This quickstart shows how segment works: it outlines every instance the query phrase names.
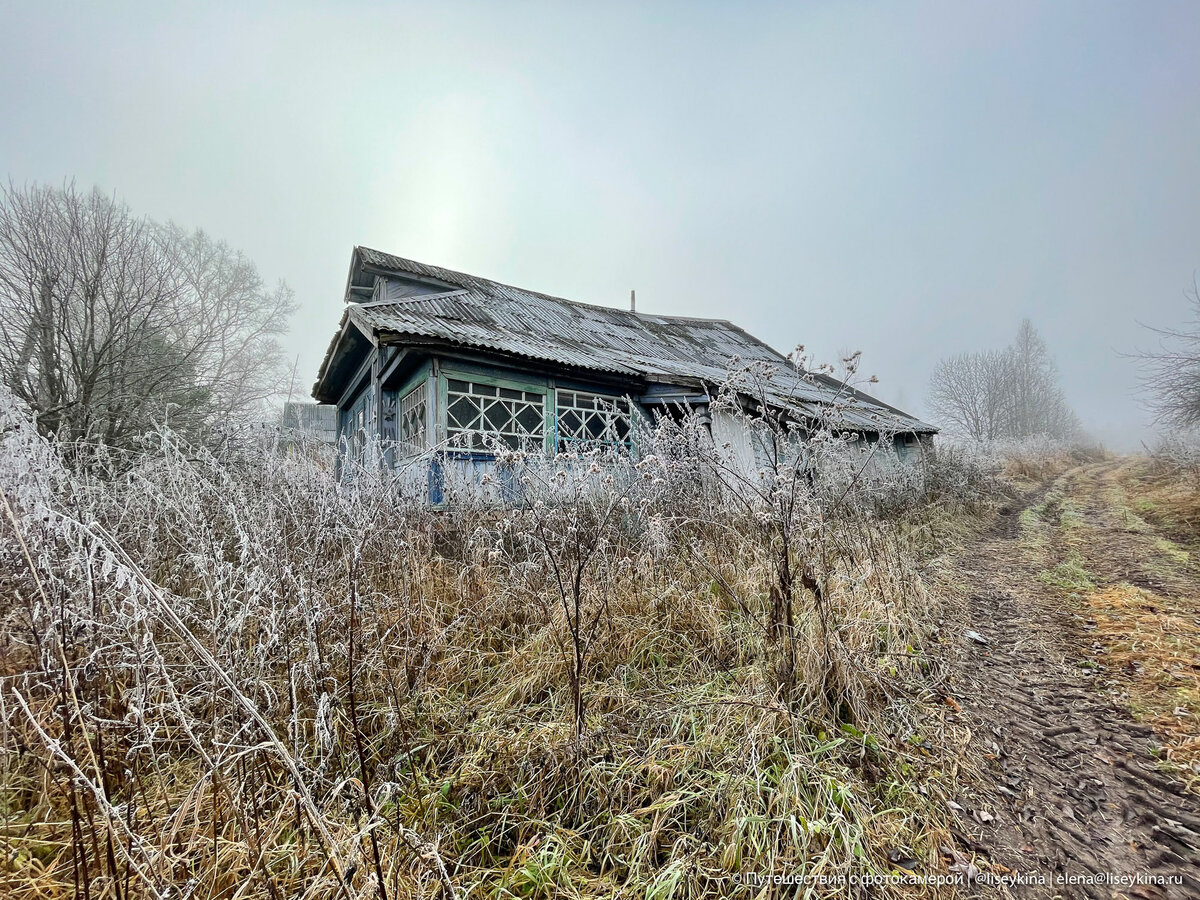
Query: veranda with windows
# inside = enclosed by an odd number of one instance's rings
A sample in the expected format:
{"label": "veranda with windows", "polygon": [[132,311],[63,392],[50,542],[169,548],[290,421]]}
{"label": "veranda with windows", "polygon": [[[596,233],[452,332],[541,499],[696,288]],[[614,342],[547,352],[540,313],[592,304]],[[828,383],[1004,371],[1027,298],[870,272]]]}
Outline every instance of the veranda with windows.
{"label": "veranda with windows", "polygon": [[650,415],[616,385],[604,385],[473,364],[460,360],[431,357],[411,365],[403,378],[381,379],[365,370],[358,394],[343,407],[339,427],[347,476],[372,461],[372,445],[377,464],[403,474],[408,482],[435,503],[443,502],[448,491],[466,489],[478,495],[489,481],[499,486],[500,500],[513,500],[504,467],[496,463],[510,451],[539,456],[600,450],[622,454],[634,451],[635,416]]}

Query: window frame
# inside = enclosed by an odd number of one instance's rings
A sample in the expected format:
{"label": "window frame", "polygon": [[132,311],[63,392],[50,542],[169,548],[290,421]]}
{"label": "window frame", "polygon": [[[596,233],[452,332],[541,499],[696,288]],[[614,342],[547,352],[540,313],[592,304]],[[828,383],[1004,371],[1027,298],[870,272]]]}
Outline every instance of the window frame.
{"label": "window frame", "polygon": [[[450,381],[465,382],[469,384],[496,388],[522,392],[523,396],[536,394],[541,400],[541,434],[536,437],[530,434],[530,451],[545,452],[548,446],[550,431],[547,420],[550,390],[543,384],[461,370],[442,368],[438,376],[437,430],[440,439],[448,443],[458,434],[469,432],[465,429],[457,429],[455,434],[451,434],[455,427],[451,425],[450,414],[451,395]],[[494,456],[495,452],[487,448],[471,446],[448,448],[448,452],[468,454],[475,456]],[[489,435],[502,441],[509,436],[503,432],[471,429],[469,433]],[[455,395],[462,394],[456,390]]]}
{"label": "window frame", "polygon": [[[396,438],[397,458],[406,459],[421,455],[427,450],[429,445],[428,424],[429,419],[428,414],[431,401],[428,379],[422,376],[409,390],[402,394],[398,394],[396,402]],[[404,431],[404,425],[406,418],[405,405],[419,405],[419,427],[411,435],[419,441],[407,440]]]}
{"label": "window frame", "polygon": [[[555,452],[578,452],[596,449],[604,449],[632,454],[634,450],[635,405],[632,399],[627,395],[604,394],[596,391],[566,387],[556,387],[554,391],[554,425],[552,437],[552,445]],[[625,438],[564,438],[561,433],[560,397],[565,393],[576,399],[581,396],[609,405],[618,414],[624,413],[626,427]],[[586,413],[602,412],[597,407],[588,408],[573,402],[565,410]],[[612,429],[612,420],[608,419],[605,426],[606,434]],[[612,411],[605,411],[606,415],[613,416]],[[620,405],[624,405],[624,411],[620,410]]]}
{"label": "window frame", "polygon": [[369,384],[359,390],[353,401],[345,407],[338,441],[343,447],[348,461],[361,465],[365,459],[366,448],[370,442],[372,427],[372,392]]}

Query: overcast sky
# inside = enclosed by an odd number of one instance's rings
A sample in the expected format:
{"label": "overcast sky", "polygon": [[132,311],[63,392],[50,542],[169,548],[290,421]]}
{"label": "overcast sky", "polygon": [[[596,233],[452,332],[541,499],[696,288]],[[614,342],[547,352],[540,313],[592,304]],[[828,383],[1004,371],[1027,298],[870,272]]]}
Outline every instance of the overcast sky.
{"label": "overcast sky", "polygon": [[1150,342],[1137,322],[1176,326],[1186,319],[1185,295],[1200,264],[1200,3],[996,3],[364,4],[98,4],[76,7],[0,1],[0,170],[18,183],[70,179],[117,194],[140,213],[206,229],[252,256],[266,277],[287,279],[302,304],[289,340],[307,387],[336,325],[352,246],[360,244],[569,298],[623,307],[636,287],[640,311],[729,318],[784,352],[802,342],[824,359],[859,348],[883,398],[923,413],[928,373],[941,354],[1005,345],[1024,315],[1033,319],[1057,357],[1068,395],[1089,428],[1116,446],[1132,446],[1146,434],[1134,365],[1119,354]]}

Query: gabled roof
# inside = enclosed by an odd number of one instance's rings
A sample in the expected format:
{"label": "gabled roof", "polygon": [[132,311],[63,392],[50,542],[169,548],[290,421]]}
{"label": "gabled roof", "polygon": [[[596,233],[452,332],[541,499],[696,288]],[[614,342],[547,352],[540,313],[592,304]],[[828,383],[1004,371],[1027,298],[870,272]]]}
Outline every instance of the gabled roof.
{"label": "gabled roof", "polygon": [[838,403],[838,418],[853,429],[932,432],[937,429],[825,376],[798,372],[782,354],[728,321],[675,316],[659,316],[575,302],[360,247],[354,250],[347,298],[366,285],[370,273],[420,279],[431,293],[404,295],[398,284],[392,295],[377,290],[369,302],[349,302],[340,330],[328,352],[313,393],[320,395],[339,343],[350,324],[369,338],[388,336],[430,338],[457,345],[569,367],[674,384],[718,385],[727,379],[732,365],[755,363],[771,401],[813,415],[816,407]]}

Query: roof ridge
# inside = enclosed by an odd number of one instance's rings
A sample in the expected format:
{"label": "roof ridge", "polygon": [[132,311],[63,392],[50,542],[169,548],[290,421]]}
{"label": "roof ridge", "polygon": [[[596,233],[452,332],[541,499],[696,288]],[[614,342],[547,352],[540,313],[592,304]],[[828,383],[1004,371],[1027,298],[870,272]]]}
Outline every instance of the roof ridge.
{"label": "roof ridge", "polygon": [[[355,251],[365,250],[371,253],[394,260],[404,265],[397,267],[399,271],[405,271],[418,277],[432,278],[453,282],[458,281],[481,282],[537,296],[541,298],[559,301],[575,305],[639,315],[627,310],[579,301],[522,287],[482,276],[474,275],[434,264],[422,262],[360,245],[356,245]],[[425,274],[413,266],[436,271],[450,277],[440,278],[436,275]],[[470,289],[467,285],[458,285]]]}
{"label": "roof ridge", "polygon": [[352,302],[350,305],[360,308],[371,308],[393,304],[411,303],[416,301],[444,299],[471,293],[469,288],[460,288],[452,291],[428,294],[420,294],[403,297],[387,298],[372,301]]}
{"label": "roof ridge", "polygon": [[[752,337],[749,333],[729,320],[721,317],[703,317],[643,312],[572,299],[555,294],[551,294],[481,276],[474,275],[434,264],[419,261],[361,245],[355,245],[355,251],[365,251],[405,264],[396,268],[418,277],[438,277],[421,272],[421,268],[435,270],[451,277],[438,279],[452,282],[457,281],[481,282],[547,299],[582,307],[621,314],[639,319],[657,319],[670,321],[715,323],[726,325]],[[447,294],[421,295],[429,299]],[[469,291],[472,287],[459,284],[460,288]],[[385,302],[398,302],[390,299]]]}

